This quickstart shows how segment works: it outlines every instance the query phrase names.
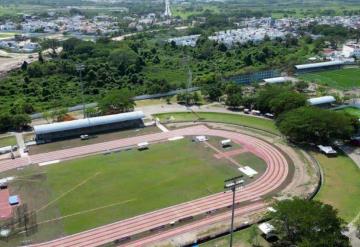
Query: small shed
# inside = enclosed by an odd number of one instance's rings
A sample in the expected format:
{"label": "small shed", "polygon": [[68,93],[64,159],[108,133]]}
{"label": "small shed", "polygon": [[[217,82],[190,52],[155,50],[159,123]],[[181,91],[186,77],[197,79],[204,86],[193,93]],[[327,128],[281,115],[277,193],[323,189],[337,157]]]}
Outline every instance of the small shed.
{"label": "small shed", "polygon": [[8,181],[5,177],[4,179],[0,179],[0,189],[6,189],[8,186]]}
{"label": "small shed", "polygon": [[337,151],[335,150],[330,146],[328,146],[318,145],[318,147],[320,151],[328,156],[335,156],[337,155]]}
{"label": "small shed", "polygon": [[203,136],[197,136],[193,139],[197,142],[204,142],[208,140],[208,138],[207,137],[202,135]]}
{"label": "small shed", "polygon": [[225,140],[221,140],[220,143],[223,148],[228,147],[232,146],[231,145],[231,140],[229,139],[223,139]]}
{"label": "small shed", "polygon": [[138,144],[137,143],[138,150],[143,150],[148,149],[149,145],[149,143],[147,142],[142,142]]}
{"label": "small shed", "polygon": [[18,205],[20,201],[19,198],[19,196],[17,195],[12,195],[14,196],[9,196],[9,199],[8,200],[10,205],[12,206],[14,205]]}

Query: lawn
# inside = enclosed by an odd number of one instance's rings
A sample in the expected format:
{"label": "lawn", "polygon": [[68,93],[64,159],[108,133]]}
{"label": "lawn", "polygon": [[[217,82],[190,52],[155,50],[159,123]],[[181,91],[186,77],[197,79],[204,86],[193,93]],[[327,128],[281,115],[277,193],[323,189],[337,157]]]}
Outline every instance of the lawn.
{"label": "lawn", "polygon": [[188,112],[182,112],[178,113],[171,113],[157,114],[156,116],[162,121],[166,121],[172,116],[175,121],[195,121],[200,119],[200,120],[207,121],[236,124],[244,126],[263,130],[274,134],[279,135],[280,133],[275,125],[274,121],[262,118],[255,117],[246,115],[223,113],[198,112],[195,114]]}
{"label": "lawn", "polygon": [[346,112],[352,115],[360,118],[360,109],[355,107],[345,107],[347,108],[343,108],[337,111],[339,111]]}
{"label": "lawn", "polygon": [[315,73],[304,74],[300,76],[300,79],[302,79],[306,81],[314,82],[331,87],[341,89],[350,89],[354,87],[359,87],[360,85],[360,68],[349,68],[347,69],[335,70],[319,72]]}
{"label": "lawn", "polygon": [[[259,231],[256,226],[254,226],[235,232],[234,234],[233,245],[237,247],[250,247],[255,246],[256,243],[259,246],[266,247],[270,246],[267,241],[263,239],[260,235]],[[221,237],[205,243],[200,245],[202,247],[228,247],[230,242],[230,237],[228,234],[227,236]]]}
{"label": "lawn", "polygon": [[323,168],[324,174],[324,183],[320,190],[319,194],[314,198],[331,205],[338,209],[340,216],[348,222],[352,220],[360,211],[360,170],[350,158],[344,155],[340,155],[335,158],[329,158],[322,154],[316,153],[313,154]]}
{"label": "lawn", "polygon": [[[205,144],[191,142],[189,138],[178,141],[152,145],[149,150],[143,151],[132,150],[108,155],[98,155],[70,161],[44,167],[52,194],[52,198],[59,207],[62,216],[80,213],[78,215],[67,217],[62,220],[65,228],[65,232],[69,234],[85,230],[105,224],[187,201],[212,194],[223,190],[223,181],[227,178],[239,174],[236,167],[226,161],[213,158],[213,150],[205,148]],[[89,212],[83,212],[86,210],[94,210]]]}
{"label": "lawn", "polygon": [[5,137],[0,137],[0,147],[2,147],[16,145],[17,143],[15,136],[7,136]]}

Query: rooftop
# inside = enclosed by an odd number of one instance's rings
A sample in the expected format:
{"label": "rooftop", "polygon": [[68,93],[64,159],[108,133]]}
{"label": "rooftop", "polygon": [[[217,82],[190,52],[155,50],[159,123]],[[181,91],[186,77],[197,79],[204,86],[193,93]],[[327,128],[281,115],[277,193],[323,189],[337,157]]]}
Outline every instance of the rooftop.
{"label": "rooftop", "polygon": [[34,126],[35,134],[43,134],[47,133],[65,131],[74,129],[85,128],[89,127],[102,125],[116,123],[126,121],[141,119],[145,117],[144,113],[141,111],[136,111],[134,112],[124,113],[112,115],[96,117],[76,120],[72,121],[56,123],[42,125]]}
{"label": "rooftop", "polygon": [[343,65],[344,63],[344,61],[339,61],[340,60],[336,61],[332,61],[326,62],[314,63],[298,65],[295,65],[295,68],[299,70],[304,69],[317,68],[331,66],[339,65]]}

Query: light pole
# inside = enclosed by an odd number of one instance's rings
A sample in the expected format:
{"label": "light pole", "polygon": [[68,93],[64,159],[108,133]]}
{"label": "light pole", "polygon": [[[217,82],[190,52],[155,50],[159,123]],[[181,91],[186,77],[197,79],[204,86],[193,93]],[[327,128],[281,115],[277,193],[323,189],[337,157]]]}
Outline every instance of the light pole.
{"label": "light pole", "polygon": [[232,201],[232,214],[231,219],[230,238],[230,247],[232,247],[233,243],[233,234],[234,220],[235,202],[235,193],[237,188],[242,187],[244,180],[240,179],[242,178],[242,176],[238,176],[226,180],[224,181],[225,185],[224,184],[224,189],[229,190],[231,190],[233,194]]}
{"label": "light pole", "polygon": [[82,78],[82,71],[84,71],[85,67],[83,64],[78,64],[77,66],[76,64],[76,69],[79,73],[80,79],[81,88],[82,92],[82,97],[83,113],[83,118],[85,118],[86,117],[85,108],[84,90],[84,88]]}

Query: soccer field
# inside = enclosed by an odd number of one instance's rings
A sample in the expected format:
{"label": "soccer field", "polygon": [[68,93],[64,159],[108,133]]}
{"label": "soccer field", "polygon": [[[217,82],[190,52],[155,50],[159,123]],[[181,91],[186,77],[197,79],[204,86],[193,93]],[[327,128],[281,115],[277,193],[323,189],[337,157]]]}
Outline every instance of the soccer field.
{"label": "soccer field", "polygon": [[360,87],[360,68],[349,68],[347,69],[335,70],[319,72],[315,73],[304,74],[300,76],[300,79],[311,82],[314,82],[331,87],[341,89],[350,89],[354,87]]}
{"label": "soccer field", "polygon": [[43,167],[52,193],[51,200],[55,202],[59,208],[66,233],[73,233],[77,232],[158,209],[188,201],[219,192],[223,190],[223,181],[228,178],[240,174],[236,166],[224,159],[213,158],[214,152],[203,143],[194,143],[187,138],[182,140],[151,145],[149,150],[141,151],[136,150],[124,151],[107,155],[97,155]]}
{"label": "soccer field", "polygon": [[343,108],[339,110],[336,111],[338,111],[345,112],[350,114],[356,117],[360,118],[360,109],[355,107],[345,107],[347,108]]}

